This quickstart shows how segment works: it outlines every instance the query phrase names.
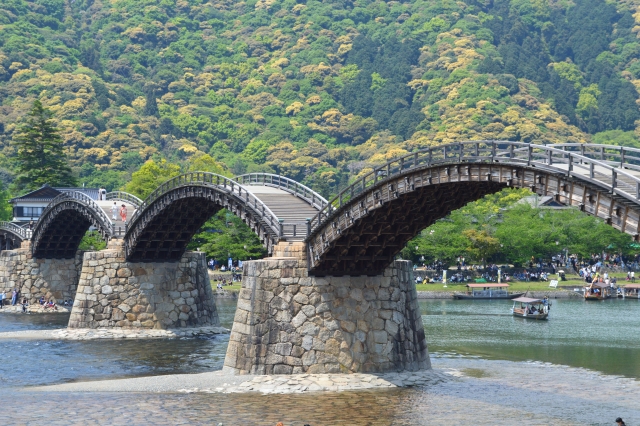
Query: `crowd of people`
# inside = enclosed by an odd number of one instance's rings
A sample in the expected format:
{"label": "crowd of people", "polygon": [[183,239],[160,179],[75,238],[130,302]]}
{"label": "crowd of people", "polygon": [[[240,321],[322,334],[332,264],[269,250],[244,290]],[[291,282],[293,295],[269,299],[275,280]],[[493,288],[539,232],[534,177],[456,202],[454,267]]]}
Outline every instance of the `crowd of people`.
{"label": "crowd of people", "polygon": [[[14,288],[11,294],[10,305],[13,306],[22,306],[22,313],[28,313],[29,302],[26,297],[21,297],[20,291],[18,288]],[[43,294],[37,301],[40,306],[46,310],[58,311],[58,305],[55,298],[46,299]],[[2,309],[8,299],[6,290],[0,293],[0,309]],[[73,306],[73,300],[71,299],[65,299],[62,306]]]}

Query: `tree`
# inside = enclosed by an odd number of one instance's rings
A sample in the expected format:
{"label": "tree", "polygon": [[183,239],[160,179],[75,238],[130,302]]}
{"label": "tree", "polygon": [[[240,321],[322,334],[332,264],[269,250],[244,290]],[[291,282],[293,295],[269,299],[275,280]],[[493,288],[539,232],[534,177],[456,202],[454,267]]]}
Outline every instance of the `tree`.
{"label": "tree", "polygon": [[496,238],[490,236],[486,230],[466,229],[463,234],[469,241],[466,251],[470,253],[471,257],[477,260],[481,260],[483,263],[483,268],[486,268],[486,260],[492,255],[500,250],[500,241]]}
{"label": "tree", "polygon": [[4,189],[4,185],[0,180],[0,220],[7,221],[12,220],[13,212],[11,206],[9,203],[10,196],[7,190]]}
{"label": "tree", "polygon": [[156,99],[155,88],[152,86],[148,86],[150,87],[145,88],[146,104],[145,102],[144,114],[148,116],[158,116],[159,113]]}
{"label": "tree", "polygon": [[149,160],[142,165],[140,169],[132,174],[130,182],[125,186],[125,190],[141,198],[145,198],[161,184],[171,178],[180,174],[180,166],[170,163],[163,159],[157,163],[153,160]]}
{"label": "tree", "polygon": [[225,209],[222,209],[216,214],[203,226],[202,231],[194,236],[188,247],[189,250],[199,249],[200,251],[205,252],[208,258],[212,258],[225,263],[229,255],[234,259],[241,260],[259,259],[267,255],[267,253],[256,234],[237,216]]}
{"label": "tree", "polygon": [[36,100],[24,124],[20,129],[13,143],[17,152],[17,165],[16,169],[18,176],[15,181],[16,189],[21,190],[32,190],[47,184],[54,186],[68,187],[77,185],[76,180],[72,174],[63,150],[62,140],[51,119],[52,113],[42,105],[40,101]]}

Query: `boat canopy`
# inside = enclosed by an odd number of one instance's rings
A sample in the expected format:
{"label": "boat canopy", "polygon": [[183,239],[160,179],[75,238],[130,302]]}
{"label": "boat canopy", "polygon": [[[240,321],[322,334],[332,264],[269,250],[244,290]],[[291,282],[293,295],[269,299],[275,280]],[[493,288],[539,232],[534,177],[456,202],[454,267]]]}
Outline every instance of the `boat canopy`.
{"label": "boat canopy", "polygon": [[472,288],[504,288],[509,286],[508,284],[488,283],[480,283],[476,284],[467,284],[467,287]]}
{"label": "boat canopy", "polygon": [[624,285],[623,288],[630,289],[640,289],[640,284],[626,284],[628,285]]}
{"label": "boat canopy", "polygon": [[592,287],[607,288],[611,286],[605,283],[591,283],[591,284]]}
{"label": "boat canopy", "polygon": [[511,299],[515,302],[520,302],[529,304],[532,303],[540,303],[543,301],[539,299],[530,298],[526,297],[519,297],[517,298]]}

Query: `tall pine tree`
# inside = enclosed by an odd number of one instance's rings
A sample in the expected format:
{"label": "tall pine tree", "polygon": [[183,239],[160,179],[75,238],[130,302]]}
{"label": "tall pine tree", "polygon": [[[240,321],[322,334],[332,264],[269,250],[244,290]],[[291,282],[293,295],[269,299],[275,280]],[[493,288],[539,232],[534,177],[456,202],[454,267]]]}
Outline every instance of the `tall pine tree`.
{"label": "tall pine tree", "polygon": [[21,191],[36,189],[47,183],[52,186],[67,187],[76,185],[76,180],[73,176],[64,152],[62,141],[57,129],[53,124],[51,119],[52,113],[47,109],[43,107],[40,101],[36,100],[29,114],[27,119],[14,140],[14,145],[17,152],[17,165],[16,170],[18,175],[15,181],[16,189]]}

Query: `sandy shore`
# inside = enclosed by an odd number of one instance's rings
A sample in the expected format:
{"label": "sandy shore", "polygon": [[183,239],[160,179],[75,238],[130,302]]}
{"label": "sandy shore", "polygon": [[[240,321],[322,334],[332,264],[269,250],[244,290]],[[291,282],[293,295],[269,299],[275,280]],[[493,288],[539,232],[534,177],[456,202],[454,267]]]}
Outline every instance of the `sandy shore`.
{"label": "sandy shore", "polygon": [[103,328],[93,329],[71,329],[67,328],[52,330],[25,330],[0,333],[0,340],[14,340],[18,339],[35,340],[81,340],[104,339],[147,339],[170,338],[195,337],[220,334],[228,334],[229,330],[222,327],[205,326],[207,327],[198,327],[179,329],[160,330],[150,329]]}
{"label": "sandy shore", "polygon": [[155,392],[192,393],[196,392],[213,393],[234,393],[257,392],[265,394],[272,393],[300,393],[318,391],[343,391],[402,387],[425,386],[440,383],[450,379],[449,375],[437,370],[425,370],[427,371],[377,374],[306,374],[284,375],[263,375],[259,376],[230,374],[225,371],[219,371],[196,374],[183,374],[85,382],[68,383],[56,385],[28,388],[29,391],[66,392]]}

